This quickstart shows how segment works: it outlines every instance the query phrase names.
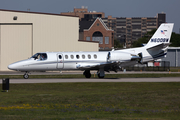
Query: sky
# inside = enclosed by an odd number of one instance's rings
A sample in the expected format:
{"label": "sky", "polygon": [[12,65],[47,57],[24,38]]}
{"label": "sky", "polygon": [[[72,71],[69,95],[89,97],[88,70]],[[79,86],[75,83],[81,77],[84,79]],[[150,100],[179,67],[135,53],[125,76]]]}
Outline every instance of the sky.
{"label": "sky", "polygon": [[0,9],[13,10],[23,11],[27,11],[29,8],[31,12],[33,12],[52,13],[59,14],[63,12],[73,11],[74,7],[76,8],[80,8],[84,6],[88,7],[88,11],[91,11],[104,12],[106,17],[110,15],[113,17],[153,17],[157,16],[157,13],[162,13],[162,12],[166,13],[166,19],[167,23],[174,23],[174,27],[173,32],[179,33],[180,35],[180,0],[0,0]]}

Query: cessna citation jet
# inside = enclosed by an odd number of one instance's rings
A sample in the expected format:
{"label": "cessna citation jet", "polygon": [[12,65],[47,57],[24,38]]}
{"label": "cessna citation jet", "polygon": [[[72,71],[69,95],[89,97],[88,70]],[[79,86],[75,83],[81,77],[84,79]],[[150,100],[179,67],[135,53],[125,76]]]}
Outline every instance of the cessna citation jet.
{"label": "cessna citation jet", "polygon": [[32,71],[51,71],[72,70],[83,70],[86,78],[90,78],[91,76],[90,70],[97,70],[97,74],[99,78],[103,78],[105,76],[105,72],[114,71],[116,72],[122,67],[133,65],[138,64],[136,63],[141,63],[141,64],[149,61],[153,61],[160,58],[166,57],[167,51],[167,49],[170,44],[170,39],[172,31],[174,24],[172,23],[164,23],[160,25],[160,26],[152,37],[146,45],[142,47],[134,48],[119,50],[115,50],[104,52],[45,52],[37,53],[30,58],[29,59],[13,63],[8,66],[8,69],[13,70],[24,72],[25,72],[24,77],[26,79],[29,77],[28,73]]}

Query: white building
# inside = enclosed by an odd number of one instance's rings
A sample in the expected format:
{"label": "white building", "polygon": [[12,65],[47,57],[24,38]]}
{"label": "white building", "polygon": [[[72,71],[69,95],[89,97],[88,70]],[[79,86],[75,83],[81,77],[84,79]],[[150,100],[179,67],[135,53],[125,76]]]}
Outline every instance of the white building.
{"label": "white building", "polygon": [[43,52],[50,51],[48,52],[54,51],[52,52],[63,51],[98,51],[98,47],[99,47],[98,43],[94,42],[83,42],[78,40],[79,36],[79,17],[73,16],[68,16],[57,14],[36,13],[32,12],[13,11],[7,10],[0,10],[0,71],[3,71],[8,70],[7,66],[11,63],[21,60],[26,59],[30,57],[34,54],[38,52]]}
{"label": "white building", "polygon": [[170,66],[173,67],[180,67],[180,47],[169,47],[168,49],[166,58],[163,58],[162,61],[169,61],[170,62]]}

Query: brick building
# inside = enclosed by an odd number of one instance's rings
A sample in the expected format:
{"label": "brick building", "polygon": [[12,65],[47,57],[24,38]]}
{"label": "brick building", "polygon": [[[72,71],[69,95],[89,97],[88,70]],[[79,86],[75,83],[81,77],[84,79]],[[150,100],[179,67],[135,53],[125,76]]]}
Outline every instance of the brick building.
{"label": "brick building", "polygon": [[98,18],[94,21],[80,21],[80,35],[79,39],[82,39],[88,41],[95,41],[99,42],[99,49],[102,50],[107,50],[112,49],[112,48],[114,45],[114,34],[113,36],[114,31],[108,28],[104,22],[103,22],[101,18]]}
{"label": "brick building", "polygon": [[[118,40],[120,43],[124,45],[124,47],[131,47],[132,43],[142,37],[148,32],[159,27],[161,23],[165,23],[166,21],[166,14],[164,13],[158,13],[157,16],[153,17],[134,17],[130,18],[122,17],[114,17],[110,16],[106,17],[105,16],[104,12],[88,11],[87,7],[84,7],[80,8],[74,8],[74,11],[72,12],[65,12],[60,14],[65,15],[74,15],[79,17],[79,20],[85,23],[86,22],[87,24],[92,23],[97,18],[101,18],[108,28],[113,30],[114,39]],[[81,33],[78,34],[82,34],[82,31]],[[81,39],[83,39],[82,37]]]}

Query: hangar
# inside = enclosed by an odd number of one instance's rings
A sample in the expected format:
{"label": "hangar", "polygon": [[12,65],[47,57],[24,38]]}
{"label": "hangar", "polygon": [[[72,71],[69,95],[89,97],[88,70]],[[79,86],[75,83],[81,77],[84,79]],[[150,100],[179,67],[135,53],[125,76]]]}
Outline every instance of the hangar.
{"label": "hangar", "polygon": [[79,17],[75,16],[64,15],[56,14],[43,13],[31,12],[4,10],[0,9],[0,71],[4,71],[8,70],[7,66],[11,63],[31,57],[34,54],[38,52],[43,52],[50,51],[48,52],[67,51],[98,51],[99,47],[99,46],[98,42],[90,42],[78,40],[79,38]]}
{"label": "hangar", "polygon": [[169,47],[168,49],[166,58],[163,58],[162,61],[169,61],[170,62],[170,66],[173,67],[179,67],[180,65],[180,47]]}

